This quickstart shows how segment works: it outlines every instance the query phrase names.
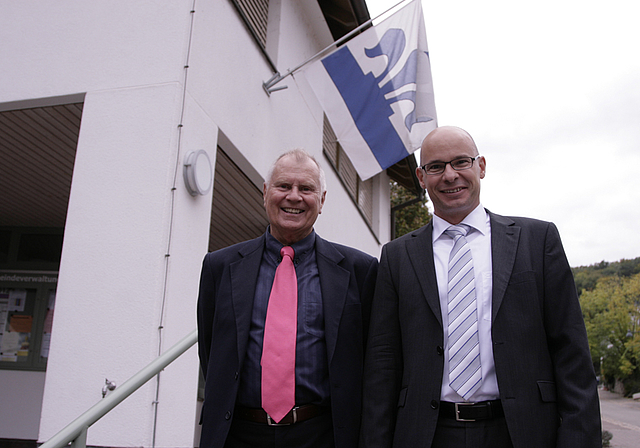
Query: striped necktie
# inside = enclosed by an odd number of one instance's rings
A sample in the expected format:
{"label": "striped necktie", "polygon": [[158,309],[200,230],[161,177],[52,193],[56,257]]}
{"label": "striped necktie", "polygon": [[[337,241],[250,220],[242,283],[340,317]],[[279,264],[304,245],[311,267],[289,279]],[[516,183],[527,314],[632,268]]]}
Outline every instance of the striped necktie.
{"label": "striped necktie", "polygon": [[472,254],[466,236],[470,229],[468,225],[461,224],[450,227],[444,232],[455,241],[450,254],[448,268],[448,294],[447,298],[448,320],[448,340],[449,378],[451,388],[467,401],[481,385],[482,379],[479,350],[478,325],[478,318]]}

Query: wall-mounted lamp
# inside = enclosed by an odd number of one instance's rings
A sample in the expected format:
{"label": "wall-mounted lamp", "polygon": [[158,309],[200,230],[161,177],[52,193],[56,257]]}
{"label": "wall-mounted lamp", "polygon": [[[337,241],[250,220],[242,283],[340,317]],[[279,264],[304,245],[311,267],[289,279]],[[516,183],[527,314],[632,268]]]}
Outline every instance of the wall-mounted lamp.
{"label": "wall-mounted lamp", "polygon": [[192,196],[202,195],[206,195],[212,187],[213,177],[212,164],[206,151],[201,149],[196,151],[191,151],[187,153],[184,159],[183,175],[187,189]]}

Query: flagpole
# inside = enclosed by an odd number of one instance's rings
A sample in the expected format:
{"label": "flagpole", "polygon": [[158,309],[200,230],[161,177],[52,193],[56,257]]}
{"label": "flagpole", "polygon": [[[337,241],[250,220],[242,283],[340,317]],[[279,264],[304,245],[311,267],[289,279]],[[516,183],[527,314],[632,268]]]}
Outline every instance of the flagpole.
{"label": "flagpole", "polygon": [[269,97],[272,92],[286,89],[288,86],[273,87],[287,77],[293,74],[309,63],[315,60],[333,47],[337,46],[350,39],[354,35],[373,22],[405,2],[418,1],[421,0],[400,0],[399,2],[374,18],[368,20],[357,27],[305,61],[294,68],[287,71],[283,76],[278,71],[268,80],[263,83],[263,87]]}

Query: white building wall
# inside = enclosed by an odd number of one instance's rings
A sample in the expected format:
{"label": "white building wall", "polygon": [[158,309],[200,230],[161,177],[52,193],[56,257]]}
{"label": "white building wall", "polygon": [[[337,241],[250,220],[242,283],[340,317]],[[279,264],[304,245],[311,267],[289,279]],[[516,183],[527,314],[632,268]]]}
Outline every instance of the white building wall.
{"label": "white building wall", "polygon": [[[229,0],[181,0],[163,1],[95,0],[91,2],[67,0],[62,3],[7,3],[0,18],[0,59],[11,62],[0,66],[0,103],[86,92],[67,218],[50,355],[47,369],[39,430],[32,421],[20,434],[39,434],[38,440],[44,442],[99,400],[105,377],[120,384],[157,356],[160,343],[158,326],[163,323],[161,350],[167,349],[195,327],[195,307],[201,261],[207,247],[212,196],[190,197],[182,180],[182,161],[187,151],[205,149],[214,163],[217,143],[232,145],[263,179],[272,161],[280,152],[301,146],[316,156],[327,172],[328,200],[315,228],[322,237],[359,248],[376,256],[388,236],[388,190],[386,174],[381,176],[375,200],[377,239],[367,227],[322,153],[322,109],[300,74],[282,81],[289,89],[267,96],[261,85],[273,72]],[[156,438],[157,447],[193,447],[198,370],[195,347],[162,372]],[[274,0],[281,23],[269,23],[271,46],[277,37],[275,61],[281,74],[324,48],[331,40],[316,0]],[[90,429],[87,444],[101,446],[152,446],[155,386],[153,379]],[[42,375],[29,373],[14,379],[17,388],[42,385]],[[9,431],[0,421],[0,439]]]}
{"label": "white building wall", "polygon": [[5,61],[0,67],[0,76],[7,88],[0,89],[0,101],[3,102],[133,86],[149,85],[180,80],[188,41],[192,0],[158,1],[144,0],[129,1],[119,0],[97,0],[89,2],[81,0],[65,0],[61,2],[5,2],[0,15],[0,60]]}
{"label": "white building wall", "polygon": [[9,439],[36,439],[38,435],[38,428],[40,417],[39,411],[42,404],[45,375],[45,372],[0,370],[0,407],[1,437]]}
{"label": "white building wall", "polygon": [[[163,324],[163,343],[165,350],[195,327],[195,300],[199,264],[197,260],[206,249],[211,195],[193,199],[180,184],[175,193],[174,225],[169,249],[169,235],[172,209],[171,192],[175,170],[182,89],[178,83],[88,93],[77,152],[60,271],[51,350],[48,366],[39,439],[45,441],[100,399],[100,391],[105,378],[122,383],[158,355],[159,325]],[[195,347],[189,353],[166,370],[162,376],[159,427],[169,425],[173,430],[163,438],[157,434],[160,446],[191,446],[198,375]],[[150,381],[89,430],[88,444],[116,446],[149,446],[153,432],[153,402],[155,398],[155,381]],[[206,148],[214,155],[216,130],[190,101],[189,116],[202,135],[191,133],[186,144]],[[167,261],[169,265],[166,293],[164,280]],[[164,410],[168,407],[174,414],[167,420]]]}

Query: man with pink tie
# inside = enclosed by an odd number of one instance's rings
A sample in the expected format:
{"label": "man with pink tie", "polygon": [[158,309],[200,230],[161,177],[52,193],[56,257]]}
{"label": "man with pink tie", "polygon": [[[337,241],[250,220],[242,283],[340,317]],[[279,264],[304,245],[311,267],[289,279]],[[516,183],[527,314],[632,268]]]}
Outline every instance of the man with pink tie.
{"label": "man with pink tie", "polygon": [[367,335],[370,307],[377,270],[377,260],[361,251],[324,240],[315,233],[313,226],[322,209],[326,195],[324,173],[315,159],[302,150],[294,150],[279,157],[269,173],[263,188],[265,208],[270,225],[263,236],[206,255],[202,268],[198,306],[199,352],[205,380],[205,399],[201,417],[202,431],[200,448],[241,447],[327,447],[352,448],[357,446],[361,413],[363,356]]}

